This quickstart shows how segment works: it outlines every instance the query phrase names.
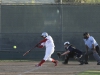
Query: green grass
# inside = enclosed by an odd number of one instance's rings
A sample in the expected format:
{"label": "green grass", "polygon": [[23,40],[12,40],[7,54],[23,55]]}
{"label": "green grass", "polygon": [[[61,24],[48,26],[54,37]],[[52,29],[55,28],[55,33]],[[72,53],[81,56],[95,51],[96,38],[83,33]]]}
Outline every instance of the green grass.
{"label": "green grass", "polygon": [[100,71],[84,71],[86,72],[82,72],[77,75],[100,75]]}

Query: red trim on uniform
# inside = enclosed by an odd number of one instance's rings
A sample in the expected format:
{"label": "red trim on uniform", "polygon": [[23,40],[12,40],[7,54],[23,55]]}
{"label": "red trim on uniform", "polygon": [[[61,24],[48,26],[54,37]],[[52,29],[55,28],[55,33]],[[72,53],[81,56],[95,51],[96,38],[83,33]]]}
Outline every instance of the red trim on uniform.
{"label": "red trim on uniform", "polygon": [[44,39],[40,41],[41,42],[37,44],[36,47],[41,48],[45,47],[42,45],[40,45],[40,44],[47,41],[47,39]]}
{"label": "red trim on uniform", "polygon": [[48,40],[46,38],[42,40],[41,39],[40,43],[46,42]]}
{"label": "red trim on uniform", "polygon": [[56,59],[55,61],[52,57],[52,62],[56,64],[54,65],[57,66],[57,62],[58,63]]}
{"label": "red trim on uniform", "polygon": [[44,46],[43,45],[39,45],[38,48],[43,48]]}
{"label": "red trim on uniform", "polygon": [[37,65],[40,66],[45,62],[45,61],[46,60],[41,60],[41,62]]}

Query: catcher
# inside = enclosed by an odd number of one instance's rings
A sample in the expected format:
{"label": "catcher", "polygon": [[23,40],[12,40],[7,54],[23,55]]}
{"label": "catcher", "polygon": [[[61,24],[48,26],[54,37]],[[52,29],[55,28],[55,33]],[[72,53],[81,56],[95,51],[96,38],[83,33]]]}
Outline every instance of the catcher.
{"label": "catcher", "polygon": [[68,41],[64,43],[64,46],[66,50],[65,52],[61,54],[59,51],[57,54],[59,59],[61,56],[62,56],[66,55],[66,57],[63,63],[64,64],[68,64],[69,57],[70,58],[74,58],[80,62],[80,65],[83,65],[83,60],[82,59],[83,53],[72,45],[71,46],[70,41],[69,43]]}

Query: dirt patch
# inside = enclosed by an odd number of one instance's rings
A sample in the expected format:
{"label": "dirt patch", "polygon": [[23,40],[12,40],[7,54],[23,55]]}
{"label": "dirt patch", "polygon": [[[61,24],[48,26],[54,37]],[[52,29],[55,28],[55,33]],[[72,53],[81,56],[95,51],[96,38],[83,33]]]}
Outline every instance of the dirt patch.
{"label": "dirt patch", "polygon": [[89,62],[89,64],[87,65],[77,65],[80,63],[76,62],[70,61],[68,65],[64,65],[60,62],[59,61],[58,66],[55,67],[53,63],[51,62],[46,62],[42,65],[44,66],[38,67],[33,66],[36,65],[39,61],[38,62],[34,61],[27,61],[23,62],[17,61],[11,62],[13,61],[9,62],[11,61],[7,62],[0,62],[0,75],[76,75],[80,72],[86,71],[89,70],[100,70],[100,66],[95,64],[97,63],[95,62]]}

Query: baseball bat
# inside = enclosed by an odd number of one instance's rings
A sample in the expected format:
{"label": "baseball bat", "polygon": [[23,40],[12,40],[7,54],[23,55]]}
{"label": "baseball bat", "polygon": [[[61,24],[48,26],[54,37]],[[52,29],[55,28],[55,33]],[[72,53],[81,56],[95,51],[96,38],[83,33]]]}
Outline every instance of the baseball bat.
{"label": "baseball bat", "polygon": [[23,56],[24,56],[30,52],[32,50],[40,44],[35,45],[33,48],[32,48],[24,53]]}

